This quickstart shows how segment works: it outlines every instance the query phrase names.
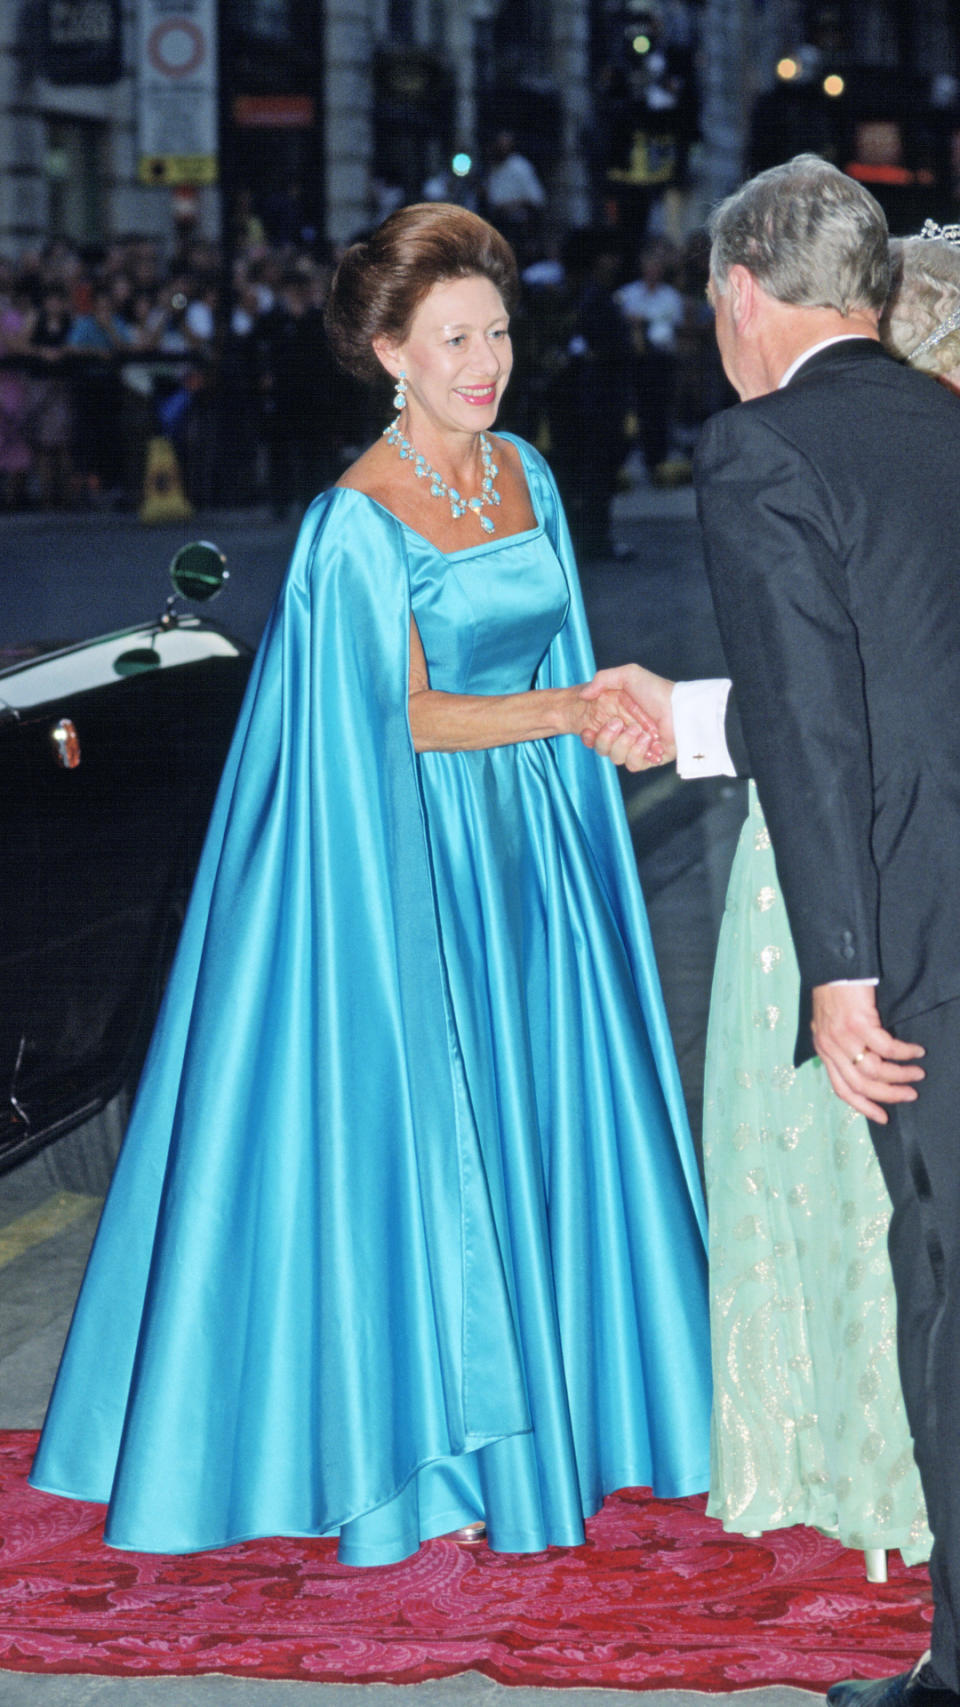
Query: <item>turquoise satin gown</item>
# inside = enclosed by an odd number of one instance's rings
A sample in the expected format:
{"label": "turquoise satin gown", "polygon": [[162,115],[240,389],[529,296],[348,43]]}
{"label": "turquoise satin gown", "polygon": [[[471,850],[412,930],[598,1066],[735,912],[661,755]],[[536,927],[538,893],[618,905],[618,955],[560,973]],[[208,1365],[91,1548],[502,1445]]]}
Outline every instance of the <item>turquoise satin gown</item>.
{"label": "turquoise satin gown", "polygon": [[705,1489],[708,1480],[710,1381],[703,1214],[697,1173],[615,772],[570,737],[457,754],[414,754],[406,711],[410,613],[415,615],[435,689],[488,695],[585,680],[594,669],[565,524],[546,464],[521,444],[538,527],[444,555],[361,492],[335,488],[312,505],[260,648],[215,807],[180,945],[56,1383],[31,1480],[39,1489],[108,1504],[106,1539],[113,1546],[176,1554],[267,1534],[338,1535],[341,1560],[362,1565],[398,1561],[429,1537],[483,1516],[493,1548],[521,1552],[583,1541],[583,1522],[617,1486],[650,1485],[663,1496]]}

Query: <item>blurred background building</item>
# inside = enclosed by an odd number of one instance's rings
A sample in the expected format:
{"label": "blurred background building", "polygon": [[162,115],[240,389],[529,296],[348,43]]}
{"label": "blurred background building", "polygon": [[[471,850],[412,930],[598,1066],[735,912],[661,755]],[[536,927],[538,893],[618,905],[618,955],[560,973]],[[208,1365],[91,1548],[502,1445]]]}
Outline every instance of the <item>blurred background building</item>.
{"label": "blurred background building", "polygon": [[169,241],[179,218],[212,235],[219,229],[217,190],[196,170],[178,182],[163,164],[149,177],[138,88],[145,64],[144,19],[166,17],[174,54],[166,69],[172,96],[191,82],[184,44],[193,31],[215,74],[219,35],[223,130],[230,191],[238,207],[283,233],[295,221],[341,243],[395,201],[442,189],[467,200],[482,180],[497,134],[507,130],[544,185],[551,226],[641,215],[669,189],[686,198],[669,216],[688,220],[752,168],[809,146],[859,168],[905,216],[917,188],[924,207],[955,205],[960,124],[960,7],[952,0],[844,0],[827,5],[790,0],[360,0],[186,0],[178,7],[142,0],[11,0],[0,9],[0,249],[11,251],[58,236],[82,245],[136,233]]}
{"label": "blurred background building", "polygon": [[[399,190],[406,200],[456,167],[469,182],[497,130],[512,129],[570,221],[583,221],[590,210],[581,136],[590,118],[591,20],[588,0],[510,0],[279,0],[191,0],[161,9],[141,0],[11,0],[0,11],[0,248],[20,247],[56,236],[83,244],[135,233],[168,238],[178,213],[169,173],[144,180],[137,83],[146,62],[144,17],[154,11],[183,25],[168,70],[172,97],[190,80],[182,45],[193,31],[205,31],[208,55],[219,55],[232,187],[269,222],[290,219],[290,202],[336,243],[345,240],[379,213],[385,197]],[[199,228],[216,231],[215,194],[188,176],[178,215],[193,198]]]}

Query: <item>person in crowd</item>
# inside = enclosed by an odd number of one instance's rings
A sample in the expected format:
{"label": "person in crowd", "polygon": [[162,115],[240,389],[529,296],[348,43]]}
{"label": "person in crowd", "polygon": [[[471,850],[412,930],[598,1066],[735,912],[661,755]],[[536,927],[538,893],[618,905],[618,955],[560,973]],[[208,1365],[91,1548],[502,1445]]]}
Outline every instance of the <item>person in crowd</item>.
{"label": "person in crowd", "polygon": [[[930,1652],[896,1678],[835,1684],[827,1694],[832,1707],[956,1707],[960,1697],[960,1482],[955,1469],[960,1436],[960,1302],[957,1292],[960,1203],[954,1139],[960,1028],[960,884],[956,870],[960,760],[952,713],[960,688],[960,500],[954,475],[960,453],[960,413],[952,390],[909,368],[935,365],[952,382],[960,307],[939,266],[935,295],[908,280],[910,253],[898,252],[899,282],[887,320],[896,324],[897,301],[909,305],[923,334],[901,346],[910,365],[889,359],[877,329],[890,281],[886,221],[872,195],[823,160],[807,154],[752,180],[714,215],[711,286],[724,365],[743,402],[709,423],[698,451],[697,476],[712,590],[736,695],[723,706],[730,683],[692,684],[685,693],[631,670],[600,678],[588,694],[623,685],[649,710],[659,702],[662,736],[676,743],[692,773],[715,763],[754,774],[798,963],[800,1027],[792,1067],[800,1070],[816,1051],[842,1103],[866,1118],[892,1208],[889,1230],[902,1390],[933,1539],[930,1565],[934,1610]],[[624,758],[620,732],[598,748]],[[783,944],[771,941],[765,964],[779,967]],[[799,1211],[809,1181],[792,1187]]]}
{"label": "person in crowd", "polygon": [[629,444],[628,421],[632,407],[631,372],[632,348],[628,326],[614,295],[622,264],[617,233],[601,227],[572,232],[564,250],[567,303],[565,334],[544,400],[551,446],[550,457],[566,507],[576,548],[584,562],[613,557],[621,553],[611,534],[611,507]]}
{"label": "person in crowd", "polygon": [[[183,335],[194,358],[183,379],[190,401],[184,425],[189,490],[194,501],[203,507],[216,504],[220,491],[230,485],[222,466],[230,462],[229,437],[220,431],[226,416],[218,393],[225,339],[218,340],[221,293],[219,277],[213,271],[204,271],[190,279],[187,304],[183,318]],[[221,437],[227,437],[227,442],[221,445]]]}
{"label": "person in crowd", "polygon": [[704,423],[713,413],[737,401],[723,370],[714,334],[713,312],[707,297],[709,282],[709,237],[705,230],[697,229],[689,233],[681,248],[677,282],[684,304],[684,319],[678,338],[675,440],[681,453],[691,459]]}
{"label": "person in crowd", "polygon": [[193,278],[187,293],[188,299],[183,320],[183,332],[188,346],[203,362],[212,355],[215,343],[220,297],[220,287],[217,275],[210,273]]}
{"label": "person in crowd", "polygon": [[671,251],[661,240],[646,243],[639,253],[639,275],[616,291],[616,300],[629,325],[634,349],[633,371],[636,409],[640,428],[640,443],[648,475],[655,480],[663,479],[671,448],[676,399],[678,337],[687,316],[683,296],[669,278]]}
{"label": "person in crowd", "polygon": [[509,317],[518,286],[513,253],[491,225],[457,206],[404,207],[341,259],[326,314],[337,356],[358,379],[393,382],[395,418],[371,448],[310,509],[252,671],[164,1003],[64,1355],[32,1477],[37,1488],[106,1504],[110,1544],[173,1553],[261,1534],[336,1535],[344,1562],[369,1565],[402,1560],[426,1538],[484,1523],[492,1547],[518,1553],[583,1543],[585,1518],[624,1483],[681,1496],[706,1486],[709,1402],[705,1256],[696,1166],[616,776],[575,737],[635,712],[618,689],[589,704],[580,692],[593,667],[569,536],[550,471],[531,446],[493,430],[511,364]]}
{"label": "person in crowd", "polygon": [[338,406],[346,388],[334,364],[324,326],[321,289],[311,269],[290,267],[283,275],[279,301],[256,321],[252,335],[262,400],[263,418],[268,445],[270,498],[275,518],[284,520],[293,504],[303,509],[317,490],[334,478],[335,451],[343,424]]}
{"label": "person in crowd", "polygon": [[504,128],[496,134],[492,142],[490,164],[482,183],[483,202],[490,219],[512,245],[522,260],[526,260],[539,235],[547,195],[532,162],[517,149],[515,135]]}
{"label": "person in crowd", "polygon": [[216,369],[217,400],[225,433],[221,434],[217,488],[220,501],[234,506],[247,504],[258,495],[261,484],[259,465],[261,458],[261,422],[258,355],[254,333],[259,316],[258,293],[244,271],[238,279],[229,326],[218,354]]}
{"label": "person in crowd", "polygon": [[30,352],[37,368],[30,384],[29,431],[34,460],[33,473],[37,503],[42,507],[62,507],[69,503],[73,470],[72,448],[74,424],[74,407],[67,352],[71,322],[68,291],[65,284],[53,278],[46,285],[30,333]]}
{"label": "person in crowd", "polygon": [[131,321],[131,306],[135,288],[133,280],[125,265],[118,264],[114,269],[105,274],[105,279],[115,324],[127,331]]}
{"label": "person in crowd", "polygon": [[[152,310],[135,337],[136,346],[152,352],[154,358],[151,362],[154,430],[170,440],[176,454],[189,495],[199,501],[211,499],[209,472],[211,459],[207,445],[202,445],[199,457],[195,454],[204,429],[210,431],[212,410],[203,411],[198,425],[196,400],[207,376],[207,355],[202,331],[212,323],[212,308],[202,300],[202,288],[194,274],[179,271],[172,274],[155,297]],[[186,322],[193,302],[199,303],[199,316],[194,317],[191,331]]]}
{"label": "person in crowd", "polygon": [[234,241],[242,252],[255,251],[262,248],[266,240],[266,231],[262,220],[256,210],[252,192],[248,186],[241,186],[236,191],[233,198],[232,213],[232,225]]}
{"label": "person in crowd", "polygon": [[4,509],[18,508],[24,503],[32,456],[28,433],[29,381],[24,364],[35,313],[30,293],[23,283],[15,281],[11,289],[0,298],[0,438],[0,503]]}
{"label": "person in crowd", "polygon": [[106,283],[94,283],[89,311],[75,314],[67,336],[66,348],[83,358],[82,364],[72,363],[76,417],[76,449],[78,470],[91,498],[112,498],[123,491],[122,447],[119,428],[122,396],[119,358],[130,350],[130,324],[116,309],[111,288]]}
{"label": "person in crowd", "polygon": [[[172,354],[171,342],[183,353],[186,340],[171,340],[169,305],[158,291],[137,287],[131,297],[129,307],[129,359],[124,361],[121,372],[121,435],[125,490],[130,503],[138,502],[143,494],[149,441],[160,429],[157,408],[158,397],[166,402],[178,392],[184,370],[182,364],[168,365],[159,359],[163,353]],[[141,361],[133,359],[135,352],[141,352],[145,359]]]}

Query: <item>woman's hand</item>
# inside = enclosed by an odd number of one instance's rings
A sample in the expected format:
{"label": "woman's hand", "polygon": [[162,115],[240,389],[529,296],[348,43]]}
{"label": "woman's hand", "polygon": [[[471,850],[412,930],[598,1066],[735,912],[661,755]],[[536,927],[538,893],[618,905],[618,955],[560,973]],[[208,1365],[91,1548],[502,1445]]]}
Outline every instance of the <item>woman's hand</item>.
{"label": "woman's hand", "polygon": [[644,729],[653,728],[656,739],[650,744],[638,741],[629,725],[618,726],[617,717],[596,732],[591,728],[583,737],[586,745],[593,747],[598,753],[630,771],[638,771],[673,760],[676,756],[672,706],[673,681],[658,676],[638,664],[631,663],[598,672],[593,681],[581,690],[584,698],[600,704],[602,694],[618,689],[626,694],[640,714]]}
{"label": "woman's hand", "polygon": [[602,731],[611,741],[620,733],[628,740],[631,756],[631,770],[647,769],[665,762],[666,756],[656,725],[623,687],[609,686],[591,690],[591,697],[586,698],[582,687],[571,689],[570,732],[579,735],[587,747],[592,748]]}

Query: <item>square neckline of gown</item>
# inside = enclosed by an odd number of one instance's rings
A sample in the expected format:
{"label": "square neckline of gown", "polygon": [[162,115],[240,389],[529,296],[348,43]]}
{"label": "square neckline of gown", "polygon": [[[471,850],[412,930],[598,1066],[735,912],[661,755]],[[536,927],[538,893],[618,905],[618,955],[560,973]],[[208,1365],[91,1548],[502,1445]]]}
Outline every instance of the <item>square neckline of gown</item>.
{"label": "square neckline of gown", "polygon": [[[520,458],[531,509],[536,518],[534,527],[520,530],[511,534],[483,538],[474,545],[462,547],[452,552],[444,552],[422,533],[404,521],[386,506],[358,487],[346,487],[335,484],[333,490],[356,493],[392,519],[402,529],[421,544],[446,561],[451,562],[462,557],[475,555],[479,552],[487,552],[515,542],[532,540],[545,532],[545,523],[535,504],[521,451]],[[510,435],[511,442],[518,442]]]}

